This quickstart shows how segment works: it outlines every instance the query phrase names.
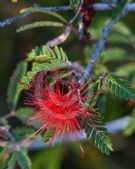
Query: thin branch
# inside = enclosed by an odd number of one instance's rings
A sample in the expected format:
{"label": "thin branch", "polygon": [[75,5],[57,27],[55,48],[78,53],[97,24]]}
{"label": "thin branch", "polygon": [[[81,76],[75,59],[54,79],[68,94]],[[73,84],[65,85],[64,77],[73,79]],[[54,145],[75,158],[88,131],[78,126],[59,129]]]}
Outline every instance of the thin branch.
{"label": "thin branch", "polygon": [[12,134],[10,133],[9,128],[10,127],[0,126],[0,130],[3,131],[8,138],[11,142],[15,142],[15,140]]}
{"label": "thin branch", "polygon": [[9,119],[9,118],[14,116],[15,115],[15,111],[14,110],[9,113],[1,117],[0,118],[1,119]]}
{"label": "thin branch", "polygon": [[[110,10],[116,7],[116,5],[114,4],[110,5],[112,4],[104,3],[98,3],[94,4],[94,9],[97,11],[103,11]],[[135,9],[135,3],[128,3],[127,7],[126,7],[128,12],[132,12],[133,11],[134,13]]]}
{"label": "thin branch", "polygon": [[66,42],[66,40],[69,36],[72,30],[72,29],[71,25],[70,25],[66,26],[66,27],[63,33],[56,38],[52,40],[49,40],[46,44],[47,46],[52,47],[56,46],[64,42],[65,40]]}
{"label": "thin branch", "polygon": [[103,50],[109,34],[111,31],[113,26],[118,22],[120,18],[124,17],[128,12],[127,8],[128,4],[126,4],[123,9],[114,20],[113,18],[104,28],[102,32],[102,34],[101,38],[96,45],[94,50],[91,56],[91,57],[90,61],[85,70],[83,75],[82,76],[79,81],[81,82],[82,81],[85,79],[87,79],[90,75],[93,69],[94,65],[99,58],[101,53]]}
{"label": "thin branch", "polygon": [[[5,27],[3,26],[9,25],[16,21],[26,17],[30,15],[39,12],[37,11],[28,11],[24,13],[18,15],[5,20],[0,22],[0,27]],[[36,4],[32,6],[35,8],[40,8],[42,10],[49,12],[63,11],[74,10],[72,9],[68,6],[60,6],[46,7],[42,7],[39,5]],[[110,10],[114,7],[116,7],[112,5],[112,6],[106,3],[95,3],[94,5],[94,9],[97,11],[103,11]],[[135,3],[130,3],[127,5],[127,9],[128,13],[130,11],[135,11]]]}

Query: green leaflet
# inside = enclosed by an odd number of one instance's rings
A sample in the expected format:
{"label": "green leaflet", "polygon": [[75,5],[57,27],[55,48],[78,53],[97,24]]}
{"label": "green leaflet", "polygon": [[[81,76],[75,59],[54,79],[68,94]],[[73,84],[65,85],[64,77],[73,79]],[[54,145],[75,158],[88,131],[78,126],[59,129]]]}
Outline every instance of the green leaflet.
{"label": "green leaflet", "polygon": [[[26,76],[23,76],[25,77],[21,80],[26,84],[29,84],[32,79],[34,76],[35,75],[39,72],[43,70],[53,71],[54,70],[60,67],[60,66],[57,62],[55,65],[42,63],[43,64],[38,63],[34,64],[34,66],[32,68],[32,70],[27,72]],[[21,85],[22,84],[18,85],[21,86]]]}
{"label": "green leaflet", "polygon": [[78,6],[80,2],[80,0],[70,0],[70,8],[74,8]]}
{"label": "green leaflet", "polygon": [[85,131],[87,134],[87,136],[89,140],[94,142],[95,146],[103,153],[107,155],[110,155],[110,152],[113,151],[111,140],[108,133],[106,128],[105,127],[103,122],[102,121],[101,117],[98,114],[96,118],[95,117],[86,121],[90,122],[88,123],[90,124],[85,123]]}
{"label": "green leaflet", "polygon": [[49,143],[51,140],[54,134],[54,131],[50,131],[50,132],[44,135],[44,139],[45,143]]}
{"label": "green leaflet", "polygon": [[117,16],[121,11],[124,7],[125,5],[128,1],[129,0],[120,0],[122,1],[118,2],[117,6],[113,9],[115,10],[112,10],[112,17],[114,18],[118,17]]}
{"label": "green leaflet", "polygon": [[[124,43],[128,44],[133,45],[134,41],[135,41],[135,37],[129,26],[124,23],[121,21],[117,23],[113,26],[111,33],[110,31],[110,33],[108,37],[108,41],[111,43]],[[103,21],[101,23],[101,21],[98,23],[98,26],[95,26],[93,28],[91,27],[89,31],[90,31],[91,35],[95,38],[97,38],[97,39],[101,37],[101,27],[102,26],[102,27],[104,26],[105,22],[106,21],[106,22],[110,20],[103,20],[102,18]],[[100,26],[99,25],[102,25]]]}
{"label": "green leaflet", "polygon": [[17,28],[17,33],[21,33],[20,32],[35,28],[42,27],[50,26],[53,27],[63,27],[64,25],[63,24],[59,22],[45,21],[38,21],[40,22],[36,22],[22,26],[18,29]]}
{"label": "green leaflet", "polygon": [[27,121],[27,119],[33,111],[33,109],[29,107],[22,107],[24,108],[19,108],[16,112],[16,117],[27,124],[34,127],[35,128],[39,128],[40,124],[41,123],[35,123],[37,124],[30,122],[32,121]]}
{"label": "green leaflet", "polygon": [[22,169],[31,169],[31,161],[27,154],[27,153],[26,149],[25,149],[21,147],[20,150],[21,151],[12,152],[14,153],[9,154],[9,156],[5,163],[4,167],[1,169],[15,169],[16,162],[18,163],[21,168]]}
{"label": "green leaflet", "polygon": [[27,150],[23,148],[21,148],[19,152],[16,152],[17,160],[18,163],[21,168],[22,169],[31,169],[31,161],[27,153]]}
{"label": "green leaflet", "polygon": [[8,123],[7,119],[1,118],[0,121],[0,125],[7,125]]}
{"label": "green leaflet", "polygon": [[129,75],[134,73],[135,71],[135,63],[128,63],[124,65],[117,68],[116,70],[117,74],[122,75]]}
{"label": "green leaflet", "polygon": [[[45,46],[40,47],[36,47],[36,48],[32,50],[32,52],[28,54],[27,62],[28,61],[34,61],[32,66],[31,70],[27,72],[26,76],[23,77],[22,82],[26,84],[29,84],[34,75],[43,70],[48,70],[52,71],[56,69],[61,67],[65,67],[67,63],[69,63],[68,59],[65,53],[62,48],[58,48],[57,45],[54,49],[54,51],[50,48],[44,45]],[[20,84],[18,85],[22,87],[22,84]]]}
{"label": "green leaflet", "polygon": [[29,107],[25,107],[23,108],[19,108],[16,112],[16,114],[15,114],[17,118],[23,121],[26,120],[27,117],[31,114],[33,109]]}
{"label": "green leaflet", "polygon": [[120,60],[126,57],[127,55],[127,53],[125,49],[116,47],[112,47],[114,48],[110,48],[103,51],[101,55],[101,62],[104,63],[111,61],[115,61]]}
{"label": "green leaflet", "polygon": [[36,62],[48,61],[53,62],[53,60],[56,60],[60,62],[64,62],[68,61],[68,59],[65,53],[62,48],[58,48],[57,46],[53,49],[55,50],[53,50],[47,46],[43,45],[45,46],[37,47],[31,51],[28,55],[27,61],[38,61]]}
{"label": "green leaflet", "polygon": [[27,138],[34,133],[35,130],[31,128],[27,127],[17,127],[11,130],[11,131],[13,135],[16,140],[17,141],[21,141]]}
{"label": "green leaflet", "polygon": [[124,130],[124,134],[125,136],[129,136],[133,134],[135,131],[135,109],[133,109],[133,111],[129,118],[128,123],[125,129]]}
{"label": "green leaflet", "polygon": [[1,169],[15,169],[16,159],[16,153],[12,152],[14,153],[9,154],[9,156],[5,163],[3,168]]}
{"label": "green leaflet", "polygon": [[[118,22],[118,23],[114,25],[113,30],[114,31],[110,33],[109,40],[113,42],[118,42],[127,43],[131,45],[133,45],[134,41],[135,41],[135,37],[133,33],[129,27],[127,26],[129,25],[127,25],[122,22]],[[128,37],[128,42],[127,40]]]}
{"label": "green leaflet", "polygon": [[24,76],[25,76],[27,69],[27,62],[25,61],[23,61],[19,63],[17,67],[12,76],[13,78],[12,80],[11,78],[8,89],[8,95],[7,93],[8,99],[8,101],[7,99],[9,109],[12,110],[16,108],[19,97],[22,90],[22,89],[21,87],[18,91],[17,89],[18,83],[17,81],[21,81]]}
{"label": "green leaflet", "polygon": [[0,152],[1,154],[4,150],[4,147],[1,147],[0,145]]}
{"label": "green leaflet", "polygon": [[88,85],[91,85],[91,88],[89,90],[86,96],[86,98],[88,94],[88,98],[89,96],[93,96],[93,97],[88,99],[86,103],[86,105],[87,103],[89,107],[95,107],[96,104],[98,99],[99,92],[101,85],[101,80],[97,79],[99,80],[94,81],[96,82],[90,82],[92,83]]}
{"label": "green leaflet", "polygon": [[31,8],[26,8],[21,10],[20,13],[23,13],[29,11],[35,12],[39,12],[47,14],[55,17],[65,23],[66,23],[65,17],[64,19],[62,16],[55,12],[50,12],[46,11],[39,7],[29,7]]}
{"label": "green leaflet", "polygon": [[105,77],[105,81],[107,86],[113,94],[117,94],[116,95],[127,100],[135,99],[135,89],[132,88],[128,81],[125,80],[113,75],[108,75]]}

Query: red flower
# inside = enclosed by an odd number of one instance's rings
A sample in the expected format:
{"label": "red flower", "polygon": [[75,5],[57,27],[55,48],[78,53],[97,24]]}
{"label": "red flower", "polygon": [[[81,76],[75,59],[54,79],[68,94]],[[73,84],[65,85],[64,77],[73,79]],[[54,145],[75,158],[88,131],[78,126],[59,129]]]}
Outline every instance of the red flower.
{"label": "red flower", "polygon": [[[60,142],[65,134],[71,138],[69,139],[73,139],[73,133],[77,136],[77,131],[81,129],[80,121],[88,122],[87,121],[86,119],[88,119],[94,116],[91,112],[91,111],[87,106],[86,108],[85,102],[89,97],[84,96],[87,91],[89,90],[90,86],[87,88],[87,84],[86,84],[82,86],[76,83],[75,78],[65,80],[59,76],[62,75],[63,71],[59,70],[61,71],[48,72],[50,71],[42,71],[35,76],[31,82],[29,87],[27,101],[26,99],[26,104],[34,106],[34,110],[32,114],[29,116],[28,120],[33,122],[36,123],[40,123],[40,127],[36,133],[41,133],[44,131],[46,136],[50,131],[53,131],[53,137],[51,138],[51,142],[54,142],[57,136],[59,135],[60,137]],[[33,137],[35,133],[31,136],[32,137]]]}

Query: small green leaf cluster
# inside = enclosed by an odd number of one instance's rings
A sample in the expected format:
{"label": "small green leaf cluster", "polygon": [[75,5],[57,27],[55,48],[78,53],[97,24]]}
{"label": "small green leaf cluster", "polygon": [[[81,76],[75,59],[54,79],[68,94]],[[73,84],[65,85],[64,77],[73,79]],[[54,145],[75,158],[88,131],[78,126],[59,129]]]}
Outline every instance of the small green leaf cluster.
{"label": "small green leaf cluster", "polygon": [[70,0],[70,7],[73,8],[77,7],[81,1],[82,0]]}
{"label": "small green leaf cluster", "polygon": [[32,62],[32,66],[31,70],[27,72],[26,76],[23,77],[22,82],[26,84],[29,84],[33,77],[35,75],[39,72],[43,70],[47,70],[52,71],[58,68],[64,67],[68,65],[66,64],[70,64],[66,55],[62,48],[58,48],[57,45],[53,50],[47,46],[43,45],[45,46],[39,47],[37,47],[31,51],[28,55],[27,60],[28,62]]}
{"label": "small green leaf cluster", "polygon": [[14,169],[17,163],[19,165],[21,169],[31,169],[31,161],[28,155],[28,153],[26,149],[21,147],[20,150],[12,152],[13,153],[10,153],[2,169]]}

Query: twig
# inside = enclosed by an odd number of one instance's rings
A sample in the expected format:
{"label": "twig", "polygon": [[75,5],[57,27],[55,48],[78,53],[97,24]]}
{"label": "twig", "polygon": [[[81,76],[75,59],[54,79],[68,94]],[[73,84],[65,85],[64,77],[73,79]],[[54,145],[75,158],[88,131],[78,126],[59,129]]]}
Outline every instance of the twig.
{"label": "twig", "polygon": [[58,45],[64,42],[65,40],[66,42],[66,40],[69,36],[71,32],[72,28],[71,29],[71,25],[70,25],[66,26],[66,27],[64,31],[61,35],[54,39],[47,42],[46,45],[50,47],[53,47]]}
{"label": "twig", "polygon": [[[28,11],[24,13],[18,15],[5,20],[1,22],[0,23],[0,27],[5,27],[3,26],[9,25],[16,21],[26,17],[30,15],[39,12],[37,11]],[[36,5],[33,6],[36,8],[37,8],[37,7],[45,11],[49,12],[64,11],[73,10],[68,6],[61,6],[45,7],[40,7],[40,6],[36,4]],[[95,3],[94,5],[94,9],[97,11],[103,11],[110,10],[112,9],[110,5],[106,3]],[[127,5],[127,9],[128,13],[130,11],[135,11],[135,3],[130,3]]]}
{"label": "twig", "polygon": [[85,70],[83,75],[82,76],[79,81],[81,82],[82,81],[85,79],[87,79],[91,73],[93,69],[95,63],[98,59],[99,58],[102,51],[107,40],[107,38],[112,29],[112,28],[114,25],[115,24],[119,21],[120,18],[124,17],[127,13],[128,12],[127,8],[127,4],[126,4],[123,9],[118,15],[116,18],[111,20],[104,28],[102,32],[102,36],[101,38],[96,45],[96,46],[91,56],[90,62],[87,66]]}
{"label": "twig", "polygon": [[13,136],[9,131],[9,128],[8,128],[4,126],[0,126],[0,130],[3,131],[8,138],[11,142],[15,142],[15,140]]}
{"label": "twig", "polygon": [[14,110],[9,113],[1,117],[0,118],[1,119],[7,119],[15,115],[15,111]]}
{"label": "twig", "polygon": [[3,116],[0,116],[0,120],[6,119],[10,119],[9,118],[14,116],[15,115],[15,111],[14,110],[12,111],[7,114]]}

